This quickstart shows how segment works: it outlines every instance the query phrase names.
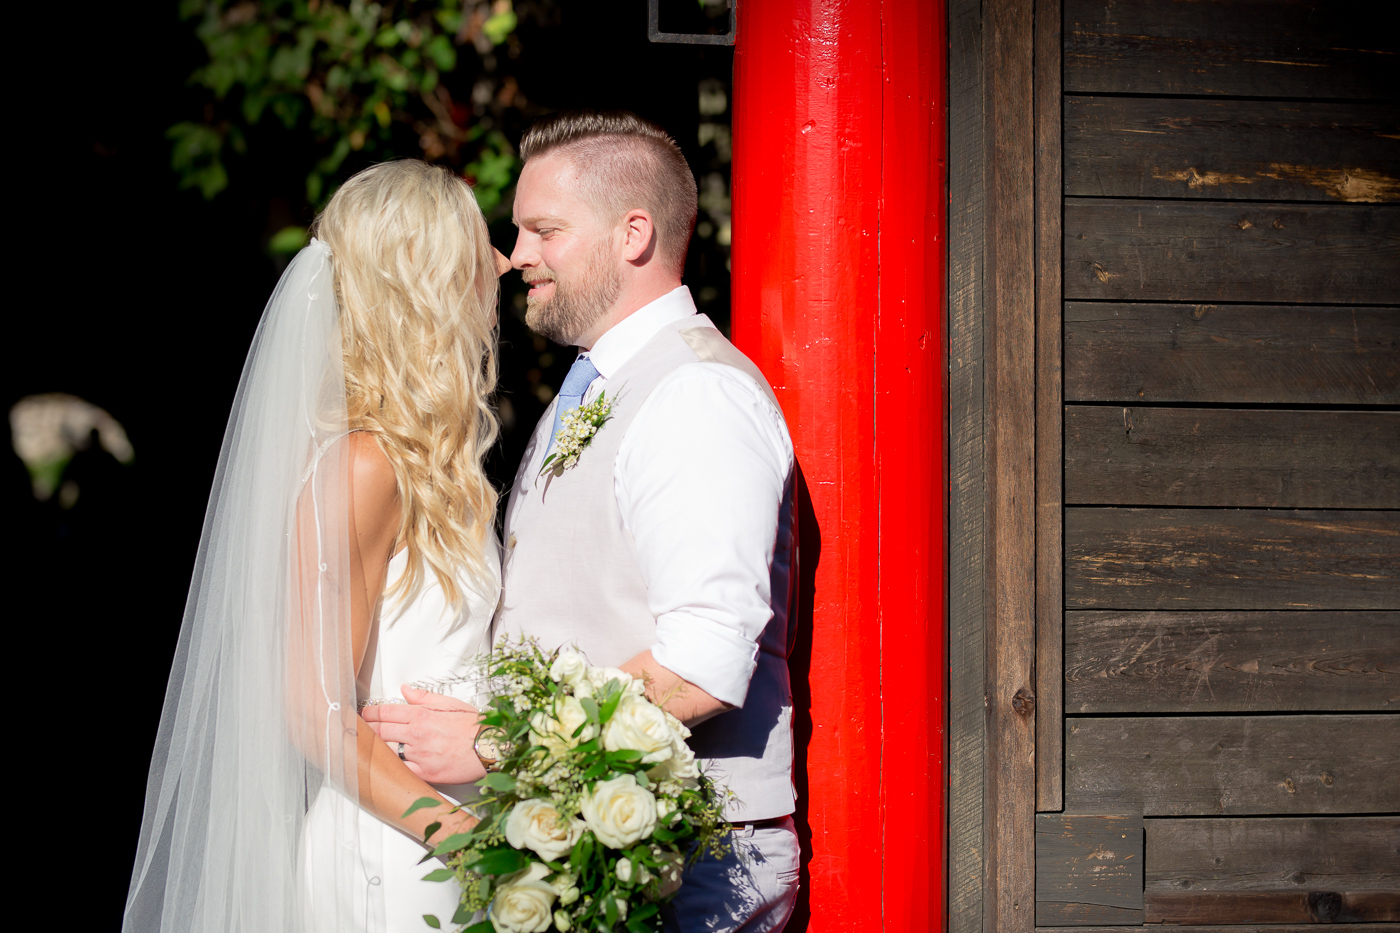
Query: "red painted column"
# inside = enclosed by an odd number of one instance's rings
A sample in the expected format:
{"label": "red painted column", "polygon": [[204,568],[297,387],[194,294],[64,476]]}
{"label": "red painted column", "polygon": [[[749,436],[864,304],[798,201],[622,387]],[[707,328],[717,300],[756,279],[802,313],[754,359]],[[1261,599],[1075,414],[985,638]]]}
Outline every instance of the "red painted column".
{"label": "red painted column", "polygon": [[811,931],[943,929],[944,919],[946,453],[944,336],[946,40],[943,2],[759,0],[740,4],[735,62],[733,340],[770,378],[789,421],[811,507],[803,517],[801,557],[811,624],[795,661],[801,819],[810,835],[808,888]]}

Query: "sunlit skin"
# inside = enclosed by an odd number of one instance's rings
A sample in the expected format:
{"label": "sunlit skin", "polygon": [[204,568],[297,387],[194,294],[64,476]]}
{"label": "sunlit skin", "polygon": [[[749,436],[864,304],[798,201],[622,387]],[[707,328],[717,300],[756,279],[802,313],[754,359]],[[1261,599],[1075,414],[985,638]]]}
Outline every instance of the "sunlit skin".
{"label": "sunlit skin", "polygon": [[[360,432],[349,434],[350,514],[351,627],[357,678],[366,654],[374,613],[386,586],[389,561],[404,546],[395,541],[401,519],[401,502],[392,465],[371,435]],[[356,730],[359,792],[362,804],[379,819],[421,842],[430,823],[442,825],[427,841],[434,846],[448,836],[469,829],[477,821],[463,812],[452,813],[453,805],[432,788],[412,766],[399,759],[396,750],[378,739],[370,727]],[[439,805],[418,810],[405,819],[402,815],[421,797],[437,798]],[[497,275],[503,274],[511,265],[504,255],[494,250]]]}
{"label": "sunlit skin", "polygon": [[[570,282],[582,277],[601,237],[612,245],[611,261],[617,264],[621,286],[617,301],[597,320],[573,338],[573,344],[589,350],[603,334],[637,310],[681,286],[680,270],[670,269],[657,258],[655,226],[647,210],[631,209],[614,223],[598,216],[592,204],[575,193],[580,189],[576,171],[569,158],[554,152],[528,161],[517,184],[513,218],[519,233],[510,261],[529,284],[532,301],[547,301],[556,293],[556,281]],[[485,773],[471,746],[478,728],[471,705],[403,686],[403,694],[411,705],[383,705],[366,708],[363,719],[388,743],[405,742],[411,772],[433,783],[469,783]],[[619,667],[646,682],[649,696],[682,721],[693,725],[732,708],[656,662],[648,649]]]}

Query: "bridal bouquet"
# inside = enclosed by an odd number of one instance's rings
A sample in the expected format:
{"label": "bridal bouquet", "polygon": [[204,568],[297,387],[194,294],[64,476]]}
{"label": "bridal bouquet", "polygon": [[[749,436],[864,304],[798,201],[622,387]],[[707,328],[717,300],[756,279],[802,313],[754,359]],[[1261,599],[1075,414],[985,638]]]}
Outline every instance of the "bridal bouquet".
{"label": "bridal bouquet", "polygon": [[[463,924],[483,910],[487,917],[464,933],[528,933],[625,930],[632,933],[661,930],[660,906],[676,893],[687,858],[708,852],[720,858],[728,851],[721,811],[725,794],[700,772],[684,725],[645,697],[642,682],[617,669],[590,667],[579,653],[565,649],[547,655],[530,641],[498,647],[487,660],[494,696],[482,714],[482,732],[498,749],[496,768],[479,783],[484,793],[470,810],[482,820],[471,831],[445,839],[432,854],[449,856],[449,866],[429,873],[427,880],[459,879],[464,896],[453,922]],[[437,917],[424,915],[429,927],[440,927]],[[414,808],[434,803],[425,797]]]}

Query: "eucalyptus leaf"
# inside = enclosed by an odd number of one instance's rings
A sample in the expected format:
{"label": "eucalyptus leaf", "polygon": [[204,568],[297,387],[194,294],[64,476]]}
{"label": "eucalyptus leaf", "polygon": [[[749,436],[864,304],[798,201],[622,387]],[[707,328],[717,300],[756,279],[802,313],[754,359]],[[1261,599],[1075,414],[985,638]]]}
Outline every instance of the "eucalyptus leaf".
{"label": "eucalyptus leaf", "polygon": [[508,793],[514,790],[516,786],[516,780],[511,776],[503,772],[493,772],[488,774],[480,783],[487,787],[500,793]]}
{"label": "eucalyptus leaf", "polygon": [[455,877],[454,873],[451,869],[445,868],[439,868],[430,872],[421,879],[422,881],[440,882],[449,880]]}
{"label": "eucalyptus leaf", "polygon": [[430,927],[434,929],[441,929],[441,924],[436,915],[428,914],[423,915],[424,922]]}
{"label": "eucalyptus leaf", "polygon": [[424,796],[417,799],[404,813],[401,817],[406,818],[421,809],[438,805],[441,802],[436,798]]}

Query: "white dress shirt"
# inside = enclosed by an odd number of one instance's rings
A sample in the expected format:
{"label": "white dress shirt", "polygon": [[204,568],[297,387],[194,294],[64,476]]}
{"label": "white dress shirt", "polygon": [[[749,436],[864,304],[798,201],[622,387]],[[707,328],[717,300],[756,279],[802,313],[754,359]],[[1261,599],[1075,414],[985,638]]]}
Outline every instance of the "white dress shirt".
{"label": "white dress shirt", "polygon": [[[795,459],[786,424],[761,387],[739,370],[711,361],[682,366],[664,378],[643,402],[620,447],[614,469],[614,488],[622,518],[634,541],[651,612],[657,619],[657,642],[652,654],[659,664],[731,706],[742,706],[755,665],[760,636],[772,615],[769,577],[778,527],[778,514]],[[585,392],[585,404],[610,387],[608,381],[664,325],[697,313],[688,288],[681,286],[628,316],[599,338],[586,354],[600,373]]]}

